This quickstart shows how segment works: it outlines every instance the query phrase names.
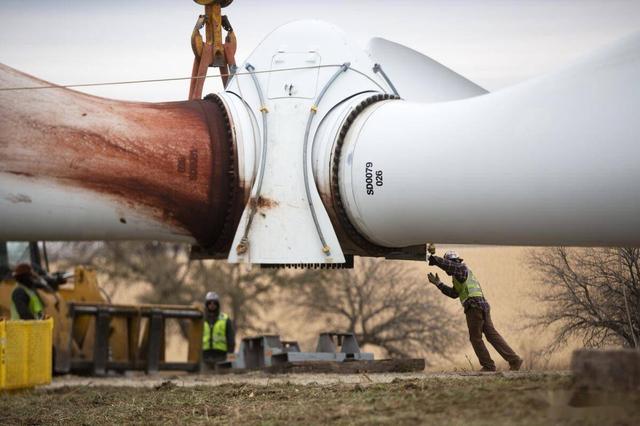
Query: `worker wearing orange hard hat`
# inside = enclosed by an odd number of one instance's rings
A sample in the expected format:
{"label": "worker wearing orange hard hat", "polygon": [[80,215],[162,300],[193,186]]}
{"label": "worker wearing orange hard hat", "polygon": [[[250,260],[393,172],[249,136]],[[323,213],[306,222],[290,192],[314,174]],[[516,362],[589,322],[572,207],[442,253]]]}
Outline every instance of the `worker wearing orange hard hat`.
{"label": "worker wearing orange hard hat", "polygon": [[29,264],[23,263],[17,265],[14,271],[13,276],[16,281],[16,285],[11,294],[11,320],[31,320],[44,319],[44,305],[36,290],[38,279]]}

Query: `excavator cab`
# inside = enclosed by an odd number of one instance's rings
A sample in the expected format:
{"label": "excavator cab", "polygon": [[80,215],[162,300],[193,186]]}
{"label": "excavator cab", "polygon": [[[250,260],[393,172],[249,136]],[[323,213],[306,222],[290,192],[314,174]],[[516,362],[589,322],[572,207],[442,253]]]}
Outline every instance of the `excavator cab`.
{"label": "excavator cab", "polygon": [[22,263],[32,263],[31,258],[31,243],[27,242],[14,242],[0,241],[0,279],[5,279],[10,277],[11,273],[17,264]]}
{"label": "excavator cab", "polygon": [[27,263],[31,265],[34,272],[40,276],[45,272],[42,267],[40,255],[37,242],[14,242],[0,241],[0,317],[9,318],[10,316],[11,293],[15,284],[12,276],[12,272],[18,264]]}
{"label": "excavator cab", "polygon": [[11,279],[12,272],[18,264],[25,263],[30,264],[34,273],[40,277],[42,286],[51,290],[56,290],[60,285],[65,283],[67,274],[63,272],[50,273],[46,244],[44,241],[40,242],[34,241],[0,241],[0,280],[4,280]]}

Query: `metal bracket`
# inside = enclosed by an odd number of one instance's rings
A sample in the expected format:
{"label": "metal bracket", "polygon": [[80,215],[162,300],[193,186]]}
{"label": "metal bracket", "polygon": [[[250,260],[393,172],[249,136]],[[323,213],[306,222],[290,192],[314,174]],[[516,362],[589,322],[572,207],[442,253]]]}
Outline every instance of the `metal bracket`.
{"label": "metal bracket", "polygon": [[250,73],[260,100],[260,111],[262,116],[263,130],[261,148],[261,154],[260,161],[258,165],[258,176],[252,191],[249,203],[250,211],[245,228],[243,236],[236,248],[237,254],[243,254],[247,252],[249,243],[248,238],[248,234],[254,218],[262,187],[264,176],[265,165],[267,150],[267,117],[268,109],[266,106],[262,89],[258,79],[254,73],[255,69],[251,64],[247,63],[245,69]]}
{"label": "metal bracket", "polygon": [[327,244],[317,217],[315,207],[313,203],[309,179],[308,148],[310,130],[314,118],[318,110],[318,107],[322,99],[329,88],[338,77],[340,75],[348,70],[351,64],[347,62],[343,64],[340,68],[330,79],[325,85],[311,107],[304,135],[303,156],[303,166],[304,180],[306,195],[309,207],[314,223],[318,235],[322,244],[322,249],[326,257],[331,257],[331,247]]}
{"label": "metal bracket", "polygon": [[373,71],[380,74],[396,96],[400,97],[400,96],[397,90],[387,75],[382,68],[382,66],[378,63],[376,63],[373,68]]}

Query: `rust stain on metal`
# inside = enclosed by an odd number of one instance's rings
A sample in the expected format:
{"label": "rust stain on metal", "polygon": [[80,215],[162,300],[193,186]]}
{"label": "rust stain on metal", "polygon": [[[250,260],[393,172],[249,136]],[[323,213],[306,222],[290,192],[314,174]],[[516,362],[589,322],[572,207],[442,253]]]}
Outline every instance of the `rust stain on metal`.
{"label": "rust stain on metal", "polygon": [[261,210],[268,210],[277,207],[279,204],[279,202],[263,196],[259,196],[258,198],[252,197],[249,202],[252,208],[255,208]]}
{"label": "rust stain on metal", "polygon": [[21,171],[10,170],[6,170],[6,173],[12,174],[18,176],[30,177],[34,177],[34,175],[33,174]]}
{"label": "rust stain on metal", "polygon": [[[0,92],[0,101],[3,111],[0,115],[0,171],[74,187],[84,188],[111,198],[128,207],[163,222],[177,231],[190,234],[203,246],[217,241],[224,223],[232,189],[228,180],[236,165],[230,161],[228,125],[220,105],[210,101],[191,101],[154,104],[116,101],[95,97],[64,89]],[[0,86],[37,86],[43,82],[0,63]]]}
{"label": "rust stain on metal", "polygon": [[19,193],[17,194],[9,194],[6,198],[9,202],[16,203],[30,203],[33,201],[32,200],[28,195]]}

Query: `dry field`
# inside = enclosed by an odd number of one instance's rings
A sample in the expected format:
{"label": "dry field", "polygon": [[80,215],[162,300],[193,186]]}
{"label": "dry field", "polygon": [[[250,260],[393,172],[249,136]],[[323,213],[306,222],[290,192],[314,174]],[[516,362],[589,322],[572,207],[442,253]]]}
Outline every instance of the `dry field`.
{"label": "dry field", "polygon": [[634,425],[640,422],[640,394],[628,395],[600,405],[580,408],[569,405],[571,380],[566,374],[505,373],[479,375],[439,374],[393,375],[362,375],[342,377],[324,376],[299,376],[267,377],[259,375],[229,376],[218,378],[199,376],[175,377],[171,380],[154,378],[130,379],[84,379],[66,378],[46,388],[12,394],[0,394],[0,424],[69,424],[73,425],[154,424],[366,424],[511,425]]}
{"label": "dry field", "polygon": [[[466,343],[447,359],[433,359],[429,372],[409,374],[307,375],[288,375],[272,376],[261,373],[216,376],[208,375],[131,375],[102,378],[57,377],[50,386],[34,390],[0,394],[0,424],[185,424],[351,424],[536,425],[640,425],[640,393],[603,398],[596,406],[576,407],[569,404],[573,392],[570,374],[548,370],[566,369],[571,347],[555,355],[550,363],[535,355],[535,351],[544,347],[550,336],[549,331],[521,332],[522,314],[541,308],[534,303],[533,296],[537,290],[532,274],[526,267],[528,248],[456,246],[457,250],[477,275],[490,302],[495,325],[524,358],[530,371],[480,374],[468,372],[479,367],[470,345]],[[264,322],[277,324],[272,331],[301,342],[304,350],[311,350],[317,333],[326,325],[292,313],[292,308],[283,303],[264,308]],[[425,280],[426,272],[436,270],[423,263],[405,262],[406,268],[425,281],[424,291],[445,301],[450,308],[450,314],[464,321],[463,312],[458,302],[444,297]],[[177,335],[169,341],[168,358],[178,359],[184,356],[185,345]],[[125,291],[120,290],[114,301],[131,300],[142,288],[131,288]],[[506,369],[505,363],[492,351],[500,369]]]}

